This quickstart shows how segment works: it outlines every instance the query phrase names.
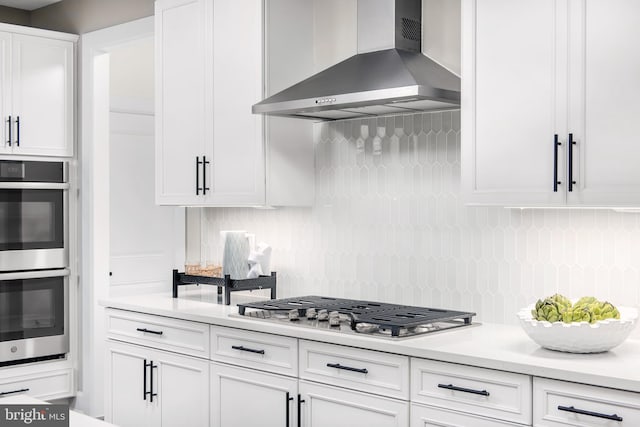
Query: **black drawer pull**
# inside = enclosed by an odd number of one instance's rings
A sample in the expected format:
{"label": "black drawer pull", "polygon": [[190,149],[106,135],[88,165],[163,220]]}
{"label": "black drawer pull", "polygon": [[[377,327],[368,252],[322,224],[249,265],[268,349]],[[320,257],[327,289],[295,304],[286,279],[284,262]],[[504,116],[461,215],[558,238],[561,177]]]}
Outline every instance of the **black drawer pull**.
{"label": "black drawer pull", "polygon": [[254,353],[259,354],[265,355],[265,350],[259,350],[248,348],[243,347],[245,346],[232,346],[232,349],[242,351]]}
{"label": "black drawer pull", "polygon": [[449,389],[447,390],[457,391],[474,394],[485,396],[489,396],[490,394],[488,391],[484,390],[477,390],[455,386],[451,384],[438,384],[438,388]]}
{"label": "black drawer pull", "polygon": [[368,370],[365,368],[355,368],[332,363],[327,363],[327,367],[345,370],[355,372],[366,374],[368,374]]}
{"label": "black drawer pull", "polygon": [[558,406],[557,410],[564,411],[584,415],[600,418],[621,422],[624,419],[616,414],[611,415],[594,412],[589,411],[576,408],[572,406],[568,407],[564,406]]}
{"label": "black drawer pull", "polygon": [[145,333],[149,333],[157,335],[163,335],[163,331],[159,331],[149,330],[145,328],[138,328],[135,330]]}
{"label": "black drawer pull", "polygon": [[15,391],[2,392],[1,391],[0,396],[4,396],[6,395],[19,393],[26,392],[30,390],[29,388],[23,388],[25,389],[13,390]]}

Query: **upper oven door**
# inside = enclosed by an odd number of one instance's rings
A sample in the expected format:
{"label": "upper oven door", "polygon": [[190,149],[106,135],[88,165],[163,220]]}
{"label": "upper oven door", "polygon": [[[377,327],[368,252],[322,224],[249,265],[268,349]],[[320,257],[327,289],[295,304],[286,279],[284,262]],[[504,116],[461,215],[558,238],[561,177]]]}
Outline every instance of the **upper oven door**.
{"label": "upper oven door", "polygon": [[0,160],[0,271],[16,271],[42,269],[54,269],[68,267],[68,252],[67,248],[68,234],[68,175],[66,162],[7,160]]}
{"label": "upper oven door", "polygon": [[5,188],[0,182],[0,271],[11,271],[41,269],[63,268],[68,266],[67,233],[67,214],[68,197],[67,190],[60,188],[56,189],[52,188]]}

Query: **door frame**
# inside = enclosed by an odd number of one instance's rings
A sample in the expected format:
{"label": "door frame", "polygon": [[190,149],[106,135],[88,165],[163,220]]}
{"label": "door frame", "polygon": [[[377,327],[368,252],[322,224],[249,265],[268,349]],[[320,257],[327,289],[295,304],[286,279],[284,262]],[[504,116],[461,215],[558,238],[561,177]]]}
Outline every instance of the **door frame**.
{"label": "door frame", "polygon": [[[93,64],[114,47],[154,35],[154,16],[137,20],[88,33],[80,36],[80,50],[79,127],[78,132],[79,138],[78,151],[80,182],[80,216],[81,220],[80,237],[80,293],[78,310],[81,321],[79,353],[77,371],[77,394],[75,407],[93,416],[102,416],[104,412],[104,380],[103,376],[105,327],[104,308],[98,303],[109,297],[109,197],[99,197],[109,194],[109,143],[108,110],[101,109],[99,89],[96,80],[104,77]],[[103,121],[99,115],[106,112],[106,117]]]}

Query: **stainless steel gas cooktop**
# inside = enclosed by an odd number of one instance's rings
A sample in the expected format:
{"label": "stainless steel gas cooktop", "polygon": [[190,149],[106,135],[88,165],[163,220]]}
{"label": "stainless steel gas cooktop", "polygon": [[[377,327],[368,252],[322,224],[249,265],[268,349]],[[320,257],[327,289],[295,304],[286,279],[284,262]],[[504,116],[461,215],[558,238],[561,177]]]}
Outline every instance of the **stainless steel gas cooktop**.
{"label": "stainless steel gas cooktop", "polygon": [[259,302],[239,304],[239,315],[261,320],[275,322],[284,322],[296,326],[347,333],[365,334],[376,337],[398,339],[465,326],[470,326],[472,318],[476,313],[392,304],[317,296],[305,296],[292,298],[271,300]]}

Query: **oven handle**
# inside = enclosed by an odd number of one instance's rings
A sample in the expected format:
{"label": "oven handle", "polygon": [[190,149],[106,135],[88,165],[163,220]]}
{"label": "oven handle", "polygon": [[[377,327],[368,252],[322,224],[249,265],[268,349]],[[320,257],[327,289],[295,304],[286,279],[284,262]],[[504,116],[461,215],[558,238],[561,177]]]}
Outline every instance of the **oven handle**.
{"label": "oven handle", "polygon": [[13,190],[11,189],[24,190],[69,190],[71,184],[67,183],[54,183],[32,182],[0,182],[0,189],[6,189]]}
{"label": "oven handle", "polygon": [[70,269],[59,269],[57,270],[48,270],[30,271],[22,272],[0,273],[0,281],[27,279],[47,278],[52,277],[62,277],[70,275]]}

